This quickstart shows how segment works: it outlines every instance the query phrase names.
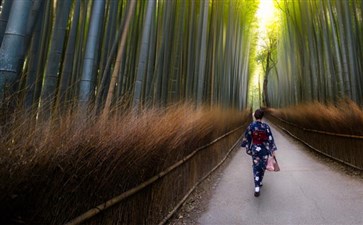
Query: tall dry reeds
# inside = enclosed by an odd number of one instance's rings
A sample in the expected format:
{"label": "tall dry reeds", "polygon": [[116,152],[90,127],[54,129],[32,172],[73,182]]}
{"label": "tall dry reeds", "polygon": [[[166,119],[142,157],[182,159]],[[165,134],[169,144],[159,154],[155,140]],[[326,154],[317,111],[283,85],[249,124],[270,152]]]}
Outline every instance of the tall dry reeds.
{"label": "tall dry reeds", "polygon": [[94,118],[85,119],[77,115],[68,114],[58,120],[50,122],[40,122],[34,124],[34,118],[18,117],[13,124],[7,126],[5,135],[1,135],[0,155],[0,223],[35,223],[58,224],[63,223],[131,188],[136,186],[184,157],[197,148],[204,145],[228,131],[241,125],[250,119],[250,113],[216,108],[205,108],[197,110],[187,105],[177,105],[166,109],[153,109],[147,110],[137,115],[131,113],[120,116],[115,116],[106,121],[100,121]]}
{"label": "tall dry reeds", "polygon": [[341,134],[346,134],[363,136],[363,109],[354,102],[345,98],[336,104],[325,104],[317,102],[302,104],[281,109],[268,109],[271,114],[279,118],[283,119],[300,127],[305,128]]}

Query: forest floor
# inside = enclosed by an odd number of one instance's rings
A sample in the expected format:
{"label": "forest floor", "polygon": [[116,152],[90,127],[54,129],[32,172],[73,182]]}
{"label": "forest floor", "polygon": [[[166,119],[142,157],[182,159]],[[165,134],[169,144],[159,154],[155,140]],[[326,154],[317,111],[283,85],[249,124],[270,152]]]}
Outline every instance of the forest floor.
{"label": "forest floor", "polygon": [[185,203],[169,221],[169,225],[222,224],[363,224],[363,172],[350,168],[323,156],[311,150],[271,124],[276,144],[279,150],[276,154],[282,171],[276,173],[266,172],[260,198],[253,197],[253,182],[250,158],[242,149],[236,149],[228,158],[225,163],[202,183]]}

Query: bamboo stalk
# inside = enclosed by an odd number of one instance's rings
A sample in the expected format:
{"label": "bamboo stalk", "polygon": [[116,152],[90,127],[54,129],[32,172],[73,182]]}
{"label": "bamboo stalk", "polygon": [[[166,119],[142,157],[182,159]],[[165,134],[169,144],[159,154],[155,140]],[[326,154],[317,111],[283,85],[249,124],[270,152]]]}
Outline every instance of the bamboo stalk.
{"label": "bamboo stalk", "polygon": [[148,180],[133,188],[95,207],[68,222],[66,225],[74,225],[82,223],[87,220],[95,216],[101,212],[114,205],[120,202],[124,199],[134,194],[148,186],[166,175],[186,162],[191,158],[198,152],[206,148],[231,134],[245,126],[245,123],[243,125],[232,130],[217,138],[211,142],[194,150],[193,152],[165,170],[154,176]]}

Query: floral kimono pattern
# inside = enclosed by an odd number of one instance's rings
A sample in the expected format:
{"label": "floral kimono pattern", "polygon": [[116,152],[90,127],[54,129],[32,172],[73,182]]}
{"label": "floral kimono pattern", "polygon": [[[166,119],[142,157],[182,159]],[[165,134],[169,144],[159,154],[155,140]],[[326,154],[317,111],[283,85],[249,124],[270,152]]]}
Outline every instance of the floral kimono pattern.
{"label": "floral kimono pattern", "polygon": [[260,121],[255,121],[250,124],[248,128],[246,129],[242,143],[241,147],[246,147],[246,153],[252,156],[252,163],[254,178],[255,187],[259,187],[262,186],[262,182],[264,174],[266,167],[268,156],[272,154],[277,149],[270,128],[267,124]]}

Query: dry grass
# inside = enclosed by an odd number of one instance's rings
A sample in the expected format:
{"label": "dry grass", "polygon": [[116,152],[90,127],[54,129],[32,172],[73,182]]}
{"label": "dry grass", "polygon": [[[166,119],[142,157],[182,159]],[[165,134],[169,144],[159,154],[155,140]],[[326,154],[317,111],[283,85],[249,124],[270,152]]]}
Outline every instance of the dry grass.
{"label": "dry grass", "polygon": [[19,117],[2,131],[0,147],[0,223],[62,223],[79,215],[89,209],[141,183],[184,157],[197,148],[209,142],[222,134],[239,126],[250,118],[250,112],[227,111],[217,108],[196,110],[186,105],[176,105],[165,110],[155,109],[148,110],[137,116],[130,114],[114,117],[107,121],[98,121],[94,119],[81,119],[76,115],[66,115],[57,121],[51,123],[47,122],[39,123],[35,127],[32,119]]}
{"label": "dry grass", "polygon": [[355,102],[348,100],[341,100],[337,105],[329,104],[324,104],[317,102],[302,104],[282,109],[268,109],[272,114],[276,116],[299,126],[305,128],[343,134],[358,135],[363,136],[363,110]]}

